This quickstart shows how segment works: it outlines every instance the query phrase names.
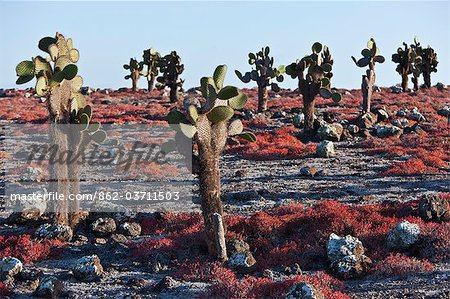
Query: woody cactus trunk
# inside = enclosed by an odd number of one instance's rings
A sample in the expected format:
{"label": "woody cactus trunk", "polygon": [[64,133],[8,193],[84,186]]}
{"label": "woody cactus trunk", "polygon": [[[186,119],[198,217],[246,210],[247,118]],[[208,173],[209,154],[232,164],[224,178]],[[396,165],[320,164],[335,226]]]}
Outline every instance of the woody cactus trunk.
{"label": "woody cactus trunk", "polygon": [[184,66],[181,62],[181,58],[176,51],[172,51],[170,54],[166,55],[159,60],[158,66],[160,70],[161,74],[157,79],[156,87],[159,89],[163,89],[167,86],[170,90],[170,102],[174,103],[178,102],[178,91],[182,89],[182,86],[185,80],[182,80],[178,77],[184,72]]}
{"label": "woody cactus trunk", "polygon": [[149,92],[153,90],[156,76],[158,76],[158,64],[160,59],[160,55],[155,49],[151,48],[150,49],[144,50],[143,53],[143,63],[147,66],[147,70],[142,74],[147,78],[148,86],[148,90]]}
{"label": "woody cactus trunk", "polygon": [[331,98],[333,101],[338,102],[342,99],[341,94],[331,89],[331,79],[333,75],[332,70],[333,61],[328,47],[317,42],[312,45],[312,54],[306,56],[300,60],[291,64],[286,67],[286,74],[290,75],[293,79],[298,78],[299,91],[303,97],[303,107],[305,118],[304,129],[305,133],[310,135],[314,133],[314,121],[315,99],[318,94],[324,98]]}
{"label": "woody cactus trunk", "polygon": [[413,78],[413,82],[415,86],[414,90],[418,90],[418,79],[421,73],[424,80],[424,85],[427,89],[431,87],[431,73],[437,72],[437,64],[438,66],[437,54],[434,49],[430,46],[423,48],[417,38],[415,38],[414,45],[411,45],[412,49],[413,47],[418,58],[415,62],[414,67],[415,65],[415,74]]}
{"label": "woody cactus trunk", "polygon": [[135,59],[130,57],[130,61],[128,65],[126,64],[123,65],[123,68],[130,71],[130,74],[124,77],[126,80],[131,79],[132,81],[132,91],[135,92],[137,91],[138,87],[137,85],[140,77],[143,71],[143,68],[144,62],[139,62]]}
{"label": "woody cactus trunk", "polygon": [[362,75],[362,83],[361,88],[363,96],[363,104],[362,111],[363,113],[370,112],[371,106],[371,101],[373,92],[373,88],[375,84],[375,63],[384,63],[385,59],[383,56],[379,55],[379,49],[376,44],[375,40],[372,37],[367,44],[367,48],[363,49],[361,53],[363,57],[358,60],[352,56],[353,60],[357,66],[363,68],[368,66],[370,69],[366,70],[366,75]]}
{"label": "woody cactus trunk", "polygon": [[[243,124],[238,118],[229,124],[229,120],[234,116],[234,110],[243,108],[247,101],[247,96],[233,86],[223,86],[224,79],[227,71],[227,65],[221,65],[216,68],[213,77],[204,77],[200,80],[203,99],[201,106],[189,105],[184,113],[175,108],[171,110],[167,116],[167,121],[178,131],[176,136],[177,144],[190,144],[191,139],[196,149],[193,154],[192,164],[193,172],[197,174],[199,178],[200,193],[202,201],[202,212],[206,229],[207,243],[210,254],[221,260],[227,260],[226,251],[222,242],[226,228],[216,226],[221,221],[215,221],[215,217],[223,215],[223,206],[221,198],[221,191],[219,163],[220,157],[229,136],[237,136],[252,142],[256,140],[255,135],[243,131]],[[183,149],[179,148],[179,152],[192,151],[192,147]]]}
{"label": "woody cactus trunk", "polygon": [[[22,61],[16,66],[17,84],[24,84],[36,77],[35,91],[38,96],[45,97],[51,125],[49,129],[49,136],[53,144],[57,145],[58,153],[71,153],[79,159],[81,155],[77,154],[85,140],[82,137],[83,133],[77,125],[75,130],[69,124],[81,124],[81,127],[86,128],[91,116],[91,108],[87,105],[84,97],[80,92],[83,82],[82,76],[77,75],[78,69],[75,64],[79,58],[79,51],[73,47],[71,38],[66,39],[58,32],[55,37],[46,37],[40,40],[38,47],[51,57],[47,59],[41,56],[36,56],[30,61]],[[67,200],[69,193],[76,194],[80,192],[79,181],[80,169],[78,160],[72,162],[63,163],[59,162],[49,164],[49,189],[64,195]],[[75,226],[79,221],[79,210],[78,201],[70,201],[64,200],[52,205],[47,211],[52,214],[54,223]],[[99,123],[90,134],[99,140],[106,134],[102,131],[98,131]]]}
{"label": "woody cactus trunk", "polygon": [[236,75],[242,82],[247,83],[253,80],[257,83],[258,91],[258,113],[267,110],[268,93],[267,88],[270,87],[272,91],[279,92],[280,90],[279,85],[273,81],[283,82],[284,78],[283,76],[284,70],[284,66],[282,65],[277,68],[273,68],[274,58],[269,56],[270,51],[269,46],[256,53],[248,53],[249,58],[248,63],[255,67],[250,72],[246,72],[243,76],[239,70],[235,70]]}
{"label": "woody cactus trunk", "polygon": [[[398,64],[396,70],[401,76],[402,80],[401,84],[403,92],[408,92],[408,85],[409,75],[414,73],[414,65],[418,63],[422,59],[417,54],[414,47],[410,47],[405,43],[403,43],[403,48],[399,47],[396,53],[392,55],[392,61]],[[417,84],[414,85],[417,87]],[[413,80],[414,83],[414,77]]]}

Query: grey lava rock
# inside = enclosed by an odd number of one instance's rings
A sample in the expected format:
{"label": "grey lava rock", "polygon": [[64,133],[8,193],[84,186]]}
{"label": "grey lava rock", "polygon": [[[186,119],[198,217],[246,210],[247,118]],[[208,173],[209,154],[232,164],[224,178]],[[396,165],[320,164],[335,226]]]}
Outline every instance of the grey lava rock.
{"label": "grey lava rock", "polygon": [[76,263],[72,269],[73,274],[76,279],[83,281],[96,281],[100,279],[103,274],[103,267],[99,258],[96,254],[91,256],[85,256],[77,260]]}
{"label": "grey lava rock", "polygon": [[45,276],[40,279],[40,280],[39,284],[37,288],[34,292],[33,295],[37,297],[44,298],[59,298],[60,295],[65,291],[63,283],[55,277],[53,276]]}
{"label": "grey lava rock", "polygon": [[401,87],[397,86],[391,86],[390,89],[391,93],[398,94],[402,93],[402,91],[403,91]]}
{"label": "grey lava rock", "polygon": [[341,137],[343,131],[343,127],[342,125],[337,123],[335,124],[329,124],[325,123],[320,126],[317,132],[317,137],[321,140],[339,141]]}
{"label": "grey lava rock", "polygon": [[73,232],[70,226],[66,225],[56,224],[43,224],[36,230],[35,235],[36,238],[42,238],[54,240],[58,240],[66,242],[70,242],[73,236]]}
{"label": "grey lava rock", "polygon": [[394,126],[379,126],[376,131],[377,137],[382,138],[395,137],[399,137],[403,134],[403,130],[401,128]]}
{"label": "grey lava rock", "polygon": [[409,121],[407,119],[403,118],[404,119],[398,119],[392,120],[391,124],[394,126],[401,128],[405,128],[405,127],[409,126]]}
{"label": "grey lava rock", "polygon": [[377,115],[377,122],[385,121],[385,120],[389,119],[390,116],[386,109],[383,107],[384,108],[379,107],[381,108],[376,108],[372,111]]}
{"label": "grey lava rock", "polygon": [[323,299],[325,298],[322,292],[316,288],[311,284],[308,284],[304,282],[299,282],[293,286],[287,294],[285,298],[288,299]]}
{"label": "grey lava rock", "polygon": [[240,270],[252,267],[256,262],[250,250],[249,244],[242,240],[232,239],[227,244],[227,252],[229,256],[228,264],[233,268]]}
{"label": "grey lava rock", "polygon": [[401,109],[397,111],[396,115],[400,117],[406,117],[409,111],[408,109]]}
{"label": "grey lava rock", "polygon": [[95,235],[102,237],[107,236],[111,234],[116,231],[116,224],[114,219],[113,218],[105,217],[101,217],[96,220],[91,224],[91,228]]}
{"label": "grey lava rock", "polygon": [[0,272],[1,278],[9,277],[13,277],[20,273],[23,269],[23,265],[21,261],[18,259],[14,257],[4,257],[0,262]]}
{"label": "grey lava rock", "polygon": [[349,235],[344,237],[340,237],[333,233],[332,233],[329,238],[327,246],[327,255],[331,268],[336,274],[345,279],[356,277],[360,276],[365,273],[371,264],[371,259],[364,255],[365,250],[361,241],[356,238]]}
{"label": "grey lava rock", "polygon": [[120,227],[121,232],[125,235],[130,236],[137,236],[141,234],[141,225],[135,222],[124,222]]}
{"label": "grey lava rock", "polygon": [[408,119],[419,122],[425,121],[427,119],[418,111],[419,110],[415,107],[407,117]]}
{"label": "grey lava rock", "polygon": [[347,127],[347,130],[353,135],[357,134],[360,130],[360,129],[357,125],[351,124]]}
{"label": "grey lava rock", "polygon": [[429,193],[422,196],[419,203],[419,208],[418,210],[420,217],[426,221],[438,221],[436,222],[449,221],[450,219],[450,206],[449,201],[435,193]]}
{"label": "grey lava rock", "polygon": [[372,127],[377,121],[377,116],[374,114],[370,112],[366,112],[368,113],[363,114],[358,117],[358,126],[362,129],[368,129]]}
{"label": "grey lava rock", "polygon": [[300,169],[300,174],[303,176],[314,177],[318,172],[316,168],[312,166],[305,166]]}
{"label": "grey lava rock", "polygon": [[305,117],[303,113],[299,113],[294,116],[292,120],[293,122],[294,127],[299,128],[303,128],[304,124]]}
{"label": "grey lava rock", "polygon": [[162,279],[155,285],[154,290],[156,292],[161,292],[168,289],[176,287],[178,284],[179,286],[179,282],[169,276],[166,276]]}
{"label": "grey lava rock", "polygon": [[320,157],[327,158],[335,156],[336,154],[335,155],[334,145],[332,141],[321,141],[317,146],[316,151],[315,151],[317,156]]}
{"label": "grey lava rock", "polygon": [[450,107],[448,106],[445,107],[440,109],[437,112],[438,115],[446,117],[450,117]]}
{"label": "grey lava rock", "polygon": [[438,90],[441,91],[445,89],[445,85],[443,83],[439,82],[435,85]]}
{"label": "grey lava rock", "polygon": [[393,249],[397,249],[401,250],[408,249],[418,241],[420,233],[420,229],[418,225],[409,222],[405,220],[400,222],[390,231],[387,236],[387,247]]}

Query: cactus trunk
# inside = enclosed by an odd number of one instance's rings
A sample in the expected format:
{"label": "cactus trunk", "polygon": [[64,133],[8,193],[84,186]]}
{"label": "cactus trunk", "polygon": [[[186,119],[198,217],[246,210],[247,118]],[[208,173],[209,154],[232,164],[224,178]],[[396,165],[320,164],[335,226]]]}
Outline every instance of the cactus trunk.
{"label": "cactus trunk", "polygon": [[363,97],[363,104],[362,111],[363,113],[370,112],[371,106],[371,102],[374,84],[375,82],[375,73],[373,69],[369,69],[367,72],[367,77],[365,74],[362,78],[362,85],[361,85]]}
{"label": "cactus trunk", "polygon": [[266,87],[264,86],[258,86],[258,112],[262,112],[267,110],[267,106],[268,92]]}
{"label": "cactus trunk", "polygon": [[178,89],[176,85],[170,88],[170,102],[173,103],[177,103],[178,101]]}
{"label": "cactus trunk", "polygon": [[407,92],[408,90],[408,75],[407,73],[403,73],[402,76],[402,88],[403,92]]}
{"label": "cactus trunk", "polygon": [[218,252],[217,246],[218,242],[216,239],[217,234],[215,230],[214,221],[214,214],[216,213],[223,217],[223,205],[220,196],[220,184],[219,161],[219,156],[214,154],[208,149],[208,153],[200,154],[200,166],[201,170],[199,174],[199,180],[200,192],[202,199],[202,210],[206,231],[208,250],[211,256],[217,256]]}
{"label": "cactus trunk", "polygon": [[425,88],[430,88],[431,86],[431,73],[429,72],[423,72],[424,84],[427,87]]}
{"label": "cactus trunk", "polygon": [[312,133],[314,130],[314,121],[315,101],[315,97],[313,96],[304,96],[304,98],[303,102],[304,108],[303,109],[305,118],[304,129],[305,133]]}
{"label": "cactus trunk", "polygon": [[154,75],[149,75],[148,78],[148,91],[150,92],[152,91],[154,87],[155,77]]}

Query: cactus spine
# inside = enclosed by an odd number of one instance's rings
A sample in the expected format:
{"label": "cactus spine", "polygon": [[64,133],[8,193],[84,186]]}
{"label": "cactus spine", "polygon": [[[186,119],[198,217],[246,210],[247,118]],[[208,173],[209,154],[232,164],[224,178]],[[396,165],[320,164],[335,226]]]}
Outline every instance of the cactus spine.
{"label": "cactus spine", "polygon": [[[392,55],[392,61],[398,64],[396,70],[400,74],[402,78],[402,90],[407,93],[408,89],[408,78],[410,74],[413,74],[414,70],[414,64],[418,62],[418,59],[422,59],[417,56],[416,52],[413,46],[409,47],[406,43],[403,43],[404,48],[399,47],[396,53]],[[414,83],[414,78],[413,81]]]}
{"label": "cactus spine", "polygon": [[135,92],[137,91],[138,87],[137,88],[138,81],[142,73],[143,69],[144,62],[139,62],[135,59],[130,57],[130,61],[128,65],[126,64],[123,65],[123,68],[130,71],[130,74],[123,77],[127,80],[131,78],[132,82],[132,91]]}
{"label": "cactus spine", "polygon": [[144,50],[143,53],[143,63],[147,66],[147,70],[142,74],[147,78],[148,84],[148,90],[149,92],[153,90],[154,86],[155,79],[158,74],[158,64],[160,59],[160,55],[155,49],[151,48],[150,49]]}
{"label": "cactus spine", "polygon": [[385,59],[383,56],[379,55],[379,49],[376,44],[375,40],[372,37],[367,44],[367,48],[363,49],[361,53],[363,57],[358,60],[352,56],[353,60],[357,66],[363,68],[369,66],[369,70],[366,70],[366,75],[362,75],[362,83],[361,88],[363,96],[363,106],[362,113],[370,112],[371,105],[371,101],[373,90],[375,83],[375,63],[384,63]]}
{"label": "cactus spine", "polygon": [[[86,105],[86,100],[80,92],[83,82],[82,76],[77,75],[78,69],[75,64],[79,58],[79,51],[73,47],[71,38],[66,39],[62,34],[56,33],[56,37],[46,37],[40,40],[37,47],[50,55],[48,59],[38,55],[30,61],[22,61],[16,66],[17,84],[22,84],[30,81],[36,76],[35,92],[38,96],[45,97],[51,123],[49,134],[53,143],[57,145],[60,153],[66,153],[70,151],[76,154],[81,145],[80,130],[63,130],[57,125],[66,124],[82,124],[86,128],[92,115],[90,106]],[[79,168],[78,163],[71,163],[49,163],[50,180],[49,189],[65,195],[79,193]],[[78,201],[70,201],[64,200],[54,204],[48,211],[52,213],[57,224],[69,224],[73,227],[79,222]],[[105,134],[102,130],[97,132],[99,124],[90,136],[101,139]],[[71,204],[71,213],[67,212]]]}
{"label": "cactus spine", "polygon": [[178,77],[184,72],[184,66],[181,62],[181,58],[176,51],[172,51],[171,53],[161,58],[158,65],[160,69],[161,75],[156,79],[157,83],[156,85],[158,89],[162,89],[166,87],[170,88],[170,102],[174,103],[178,102],[178,90],[182,88],[182,84],[185,82]]}
{"label": "cactus spine", "polygon": [[[192,142],[198,147],[198,153],[194,153],[192,163],[193,172],[199,175],[200,194],[202,199],[202,212],[207,233],[207,243],[210,254],[215,256],[219,254],[217,237],[218,233],[215,228],[214,221],[215,213],[223,216],[223,206],[220,196],[220,175],[219,166],[220,154],[224,149],[228,136],[237,136],[250,141],[256,141],[255,135],[243,131],[243,126],[240,120],[234,120],[228,126],[229,120],[234,116],[234,110],[243,108],[248,100],[246,95],[233,86],[223,86],[224,79],[227,71],[227,65],[219,65],[215,71],[213,77],[204,77],[200,79],[202,95],[205,99],[200,107],[193,105],[186,107],[184,114],[175,108],[170,111],[166,118],[169,124],[176,125],[177,130],[176,141],[185,140],[176,144],[184,144]],[[187,151],[192,154],[192,147],[183,149],[179,148],[180,152]],[[221,259],[226,259],[221,252]]]}
{"label": "cactus spine", "polygon": [[328,47],[317,42],[312,45],[312,54],[306,56],[300,60],[291,64],[286,67],[286,74],[290,75],[293,79],[298,78],[299,92],[303,95],[303,100],[305,119],[304,130],[305,128],[305,133],[310,134],[314,132],[314,121],[315,99],[316,95],[320,95],[324,98],[330,98],[337,103],[342,99],[341,95],[337,92],[331,90],[331,79],[333,75],[332,70],[333,61]]}
{"label": "cactus spine", "polygon": [[267,88],[270,87],[275,92],[280,91],[279,85],[273,81],[283,82],[284,78],[283,76],[284,70],[284,66],[282,65],[277,68],[273,68],[274,58],[269,56],[270,51],[269,46],[256,53],[248,53],[249,58],[248,63],[255,66],[250,72],[246,72],[243,76],[239,70],[234,70],[237,76],[243,83],[248,83],[252,80],[256,82],[258,87],[258,113],[267,110],[267,105],[268,95]]}

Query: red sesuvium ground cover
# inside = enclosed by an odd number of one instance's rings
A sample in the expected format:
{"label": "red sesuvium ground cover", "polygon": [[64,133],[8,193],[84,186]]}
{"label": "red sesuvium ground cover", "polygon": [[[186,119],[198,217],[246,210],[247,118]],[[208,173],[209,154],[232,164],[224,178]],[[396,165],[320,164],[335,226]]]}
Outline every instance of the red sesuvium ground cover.
{"label": "red sesuvium ground cover", "polygon": [[2,296],[6,296],[9,295],[10,291],[10,290],[4,283],[0,282],[0,298],[2,298]]}
{"label": "red sesuvium ground cover", "polygon": [[15,257],[22,261],[24,264],[32,263],[37,261],[44,260],[49,256],[58,254],[59,249],[64,246],[64,242],[53,240],[33,240],[31,236],[26,234],[21,235],[5,236],[0,236],[0,258],[10,256]]}
{"label": "red sesuvium ground cover", "polygon": [[[303,270],[325,270],[327,262],[325,249],[328,238],[332,232],[342,236],[350,234],[360,239],[366,248],[366,253],[374,262],[372,274],[387,276],[405,275],[415,272],[428,272],[433,270],[433,262],[448,259],[450,250],[450,236],[449,223],[425,222],[417,216],[418,201],[403,203],[377,204],[358,206],[348,205],[334,201],[326,201],[307,208],[299,204],[290,204],[274,208],[265,212],[258,212],[251,216],[226,215],[225,219],[227,226],[227,239],[236,238],[243,239],[248,242],[257,261],[254,273],[244,276],[240,276],[225,265],[208,260],[203,242],[203,225],[201,215],[197,213],[164,214],[160,219],[152,218],[143,220],[141,224],[145,234],[155,235],[155,239],[133,244],[132,257],[142,261],[150,261],[149,254],[154,255],[169,253],[173,258],[173,263],[179,267],[174,276],[187,280],[209,281],[214,283],[209,295],[221,298],[229,297],[238,298],[277,298],[286,293],[295,282],[313,279],[323,283],[332,278],[322,272],[320,279],[315,276],[299,276],[283,281],[274,281],[251,274],[260,273],[266,269],[274,269],[298,263]],[[419,244],[413,251],[398,253],[389,251],[386,247],[386,235],[401,219],[418,224],[422,232]],[[331,295],[325,298],[346,298],[332,282],[329,286],[318,285],[322,291],[341,295]],[[188,258],[180,253],[185,249],[203,247],[203,255],[195,259]],[[450,194],[440,194],[448,199]]]}
{"label": "red sesuvium ground cover", "polygon": [[250,142],[242,141],[242,145],[230,146],[226,152],[232,154],[236,154],[245,159],[254,160],[292,159],[301,158],[312,154],[315,150],[316,144],[304,144],[296,137],[293,134],[300,131],[292,126],[289,126],[280,128],[273,131],[265,132],[256,132],[257,141],[252,143]]}

